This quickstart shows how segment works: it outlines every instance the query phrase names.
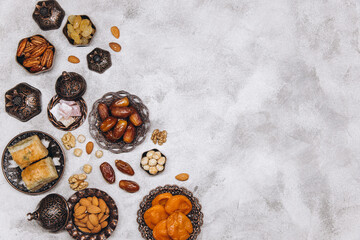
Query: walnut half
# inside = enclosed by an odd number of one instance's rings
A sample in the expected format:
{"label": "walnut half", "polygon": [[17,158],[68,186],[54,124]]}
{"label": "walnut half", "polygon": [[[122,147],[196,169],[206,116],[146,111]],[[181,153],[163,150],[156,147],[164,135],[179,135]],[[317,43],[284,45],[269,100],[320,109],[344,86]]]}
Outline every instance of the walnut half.
{"label": "walnut half", "polygon": [[71,132],[69,132],[65,134],[61,139],[63,143],[65,148],[68,150],[69,150],[74,147],[75,147],[76,141],[75,136],[72,135]]}

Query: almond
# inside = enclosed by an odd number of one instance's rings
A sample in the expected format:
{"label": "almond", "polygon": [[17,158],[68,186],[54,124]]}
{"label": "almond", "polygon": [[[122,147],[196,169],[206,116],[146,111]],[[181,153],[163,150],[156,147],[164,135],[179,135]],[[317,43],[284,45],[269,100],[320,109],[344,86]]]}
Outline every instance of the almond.
{"label": "almond", "polygon": [[79,221],[83,223],[87,223],[89,220],[89,218],[87,214],[86,215],[83,219],[79,220]]}
{"label": "almond", "polygon": [[95,225],[94,229],[91,230],[91,233],[96,233],[100,232],[101,228],[101,225],[100,224],[96,226]]}
{"label": "almond", "polygon": [[79,230],[83,231],[81,232],[91,233],[91,232],[88,228],[84,227],[79,227]]}
{"label": "almond", "polygon": [[109,209],[110,208],[106,207],[105,214],[109,214]]}
{"label": "almond", "polygon": [[113,42],[110,42],[109,45],[112,50],[116,52],[120,52],[121,50],[121,46],[117,43]]}
{"label": "almond", "polygon": [[104,215],[104,213],[102,212],[97,215],[99,222],[101,219]]}
{"label": "almond", "polygon": [[89,223],[90,221],[92,225],[95,226],[99,225],[99,221],[96,215],[94,214],[90,214],[89,217]]}
{"label": "almond", "polygon": [[101,223],[101,228],[105,228],[108,224],[108,223],[109,222],[105,221]]}
{"label": "almond", "polygon": [[98,207],[93,205],[89,205],[88,207],[87,205],[87,211],[90,213],[96,214],[101,212],[101,209]]}
{"label": "almond", "polygon": [[87,207],[91,205],[93,204],[88,200],[89,199],[84,198],[83,198],[78,202],[83,206]]}
{"label": "almond", "polygon": [[80,208],[80,203],[77,203],[74,208],[75,211],[79,206]]}
{"label": "almond", "polygon": [[180,181],[185,181],[189,179],[189,174],[185,173],[180,173],[182,174],[178,174],[175,178]]}
{"label": "almond", "polygon": [[104,200],[103,199],[99,199],[99,206],[101,210],[102,213],[105,213],[105,211],[107,207],[107,206]]}
{"label": "almond", "polygon": [[87,197],[87,201],[88,199],[92,204],[92,197]]}
{"label": "almond", "polygon": [[84,213],[80,215],[74,215],[74,217],[80,221],[80,220],[84,219],[87,215],[88,214]]}
{"label": "almond", "polygon": [[75,225],[77,225],[79,227],[85,227],[88,226],[84,223],[78,221],[74,221]]}
{"label": "almond", "polygon": [[97,197],[95,196],[94,195],[92,202],[94,206],[98,206],[99,205],[99,201]]}
{"label": "almond", "polygon": [[89,220],[86,224],[87,228],[91,230],[95,228],[94,227]]}
{"label": "almond", "polygon": [[101,223],[106,220],[109,216],[110,215],[104,215],[100,220],[99,222]]}
{"label": "almond", "polygon": [[92,152],[94,147],[94,143],[90,141],[91,142],[88,142],[86,146],[86,150],[87,154],[91,154],[91,152]]}
{"label": "almond", "polygon": [[79,58],[75,57],[77,56],[72,56],[72,55],[68,57],[68,61],[71,63],[72,63],[76,64],[80,62]]}
{"label": "almond", "polygon": [[118,39],[120,35],[120,31],[119,31],[118,27],[114,26],[112,27],[111,28],[111,32],[114,37]]}
{"label": "almond", "polygon": [[85,213],[85,212],[87,208],[85,206],[81,206],[77,208],[74,213],[75,216],[79,216]]}

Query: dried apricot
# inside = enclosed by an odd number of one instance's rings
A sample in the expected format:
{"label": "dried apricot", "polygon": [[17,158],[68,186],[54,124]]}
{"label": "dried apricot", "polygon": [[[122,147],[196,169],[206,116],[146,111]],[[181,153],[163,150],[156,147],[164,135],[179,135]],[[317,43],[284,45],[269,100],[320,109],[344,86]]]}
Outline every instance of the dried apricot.
{"label": "dried apricot", "polygon": [[157,196],[155,198],[152,202],[152,206],[159,205],[165,206],[165,205],[168,200],[168,199],[172,197],[172,194],[170,193],[162,193],[164,194],[160,194]]}
{"label": "dried apricot", "polygon": [[188,214],[192,209],[192,205],[189,199],[186,197],[182,195],[175,195],[168,199],[165,205],[165,209],[168,214],[171,214],[175,212],[181,212],[185,214]]}
{"label": "dried apricot", "polygon": [[167,232],[167,220],[162,220],[157,224],[153,230],[153,236],[155,239],[156,240],[171,240]]}
{"label": "dried apricot", "polygon": [[144,214],[144,218],[145,222],[150,229],[152,229],[161,221],[167,219],[168,215],[165,210],[163,206],[159,205],[155,205],[147,210]]}

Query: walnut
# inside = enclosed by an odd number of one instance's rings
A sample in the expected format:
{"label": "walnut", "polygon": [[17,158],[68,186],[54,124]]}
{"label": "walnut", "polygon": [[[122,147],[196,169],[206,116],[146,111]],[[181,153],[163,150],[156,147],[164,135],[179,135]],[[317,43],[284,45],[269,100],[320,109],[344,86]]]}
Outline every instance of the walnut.
{"label": "walnut", "polygon": [[160,132],[159,129],[155,129],[152,134],[151,139],[155,145],[157,142],[160,146],[161,145],[166,142],[167,135],[167,131],[165,130]]}
{"label": "walnut", "polygon": [[75,147],[76,141],[75,136],[74,136],[69,132],[65,134],[61,139],[63,143],[65,148],[68,150],[69,150],[74,147]]}
{"label": "walnut", "polygon": [[87,178],[86,174],[74,174],[68,179],[69,185],[70,183],[70,188],[76,191],[82,190],[88,187],[89,183],[86,181],[84,180]]}

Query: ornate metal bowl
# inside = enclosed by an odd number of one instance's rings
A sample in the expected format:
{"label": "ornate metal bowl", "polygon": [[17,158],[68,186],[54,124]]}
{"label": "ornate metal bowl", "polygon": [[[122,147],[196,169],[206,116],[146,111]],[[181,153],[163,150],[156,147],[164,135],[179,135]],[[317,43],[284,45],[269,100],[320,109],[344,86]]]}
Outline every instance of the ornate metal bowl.
{"label": "ornate metal bowl", "polygon": [[[2,170],[5,178],[12,187],[19,191],[27,194],[34,195],[40,194],[48,191],[55,187],[60,180],[63,174],[65,165],[65,155],[60,144],[51,136],[46,133],[39,131],[27,131],[29,132],[24,132],[14,137],[7,145],[4,150],[2,158]],[[13,145],[28,137],[32,136],[36,135],[43,141],[48,142],[48,146],[46,145],[49,152],[49,156],[53,158],[55,166],[57,172],[59,177],[53,181],[47,184],[41,188],[37,190],[32,192],[28,190],[22,180],[21,173],[22,171],[13,160],[11,155],[9,151],[8,152],[8,147]]]}
{"label": "ornate metal bowl", "polygon": [[[148,108],[145,106],[140,98],[125,91],[120,91],[118,92],[111,92],[106,94],[100,99],[96,101],[93,105],[92,111],[89,115],[89,127],[90,133],[100,147],[104,149],[108,150],[113,153],[119,153],[132,151],[134,149],[145,140],[148,131],[150,127],[149,112]],[[139,113],[143,121],[142,125],[136,128],[136,134],[135,138],[133,142],[128,144],[121,140],[117,142],[111,142],[106,139],[100,130],[101,120],[97,110],[99,103],[104,103],[109,106],[115,99],[123,98],[124,97],[128,97],[131,106],[133,106]]]}
{"label": "ornate metal bowl", "polygon": [[[103,240],[108,238],[116,228],[118,221],[118,210],[115,202],[107,193],[95,188],[88,188],[77,192],[71,196],[68,200],[68,204],[70,212],[70,216],[69,221],[65,228],[74,239],[81,240]],[[85,233],[79,230],[73,222],[73,218],[74,208],[77,202],[79,202],[81,198],[91,197],[94,196],[103,199],[109,208],[110,212],[110,215],[108,219],[108,226],[103,229],[99,233],[93,234]]]}
{"label": "ornate metal bowl", "polygon": [[33,87],[26,83],[20,83],[13,88],[7,91],[5,95],[5,109],[8,114],[16,118],[21,121],[25,122],[29,120],[37,115],[41,112],[41,91]]}
{"label": "ornate metal bowl", "polygon": [[94,50],[90,52],[87,56],[87,60],[88,66],[89,69],[98,73],[102,73],[112,66],[111,55],[109,51],[99,48],[95,48]]}
{"label": "ornate metal bowl", "polygon": [[40,28],[45,31],[47,30],[51,30],[60,28],[63,19],[65,15],[65,12],[58,3],[57,1],[53,0],[51,1],[40,1],[36,4],[35,9],[33,13],[33,18]]}
{"label": "ornate metal bowl", "polygon": [[79,47],[83,47],[88,46],[91,42],[96,32],[96,28],[92,21],[91,20],[87,15],[80,15],[82,19],[88,19],[90,22],[93,29],[95,30],[93,34],[91,34],[91,38],[89,40],[88,44],[80,44],[76,45],[73,39],[69,36],[68,35],[67,30],[68,32],[67,24],[71,23],[67,20],[66,19],[66,23],[63,29],[63,33],[65,37],[66,37],[70,44]]}
{"label": "ornate metal bowl", "polygon": [[32,213],[28,213],[29,218],[28,219],[29,221],[33,220],[37,220],[38,223],[44,228],[50,231],[55,232],[60,230],[64,228],[67,223],[69,219],[69,208],[67,203],[65,199],[61,196],[57,194],[50,194],[41,200],[36,211]]}
{"label": "ornate metal bowl", "polygon": [[193,232],[188,240],[195,240],[201,232],[201,227],[203,223],[203,214],[201,211],[201,206],[198,199],[193,196],[192,192],[191,192],[185,188],[174,185],[166,185],[162,187],[160,186],[155,189],[151,190],[149,194],[145,196],[140,204],[140,208],[137,213],[137,221],[139,225],[138,228],[143,238],[149,240],[154,240],[153,236],[152,231],[146,224],[143,216],[144,216],[145,211],[149,209],[153,200],[157,195],[168,192],[174,195],[183,195],[187,197],[191,202],[193,207],[190,213],[187,215],[191,222],[193,226]]}
{"label": "ornate metal bowl", "polygon": [[55,95],[50,101],[47,108],[47,112],[49,121],[57,128],[64,131],[72,131],[76,129],[82,125],[86,118],[87,114],[87,106],[85,100],[81,98],[74,100],[80,107],[81,115],[82,113],[81,117],[75,117],[75,122],[70,125],[66,128],[61,122],[56,119],[50,111],[61,99],[58,95]]}

